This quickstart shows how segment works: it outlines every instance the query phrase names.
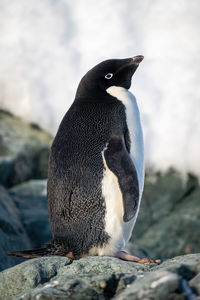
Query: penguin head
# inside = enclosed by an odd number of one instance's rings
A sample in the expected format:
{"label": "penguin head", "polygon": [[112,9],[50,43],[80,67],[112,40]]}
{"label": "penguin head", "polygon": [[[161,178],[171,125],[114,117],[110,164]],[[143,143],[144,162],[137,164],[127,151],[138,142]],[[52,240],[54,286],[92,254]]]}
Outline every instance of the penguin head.
{"label": "penguin head", "polygon": [[91,97],[91,96],[95,97],[102,96],[107,94],[106,90],[112,86],[117,86],[122,87],[126,89],[129,89],[131,85],[131,81],[132,77],[139,65],[139,64],[144,58],[141,54],[132,58],[122,59],[112,59],[104,61],[100,63],[87,72],[80,82],[76,94],[76,98],[83,97]]}

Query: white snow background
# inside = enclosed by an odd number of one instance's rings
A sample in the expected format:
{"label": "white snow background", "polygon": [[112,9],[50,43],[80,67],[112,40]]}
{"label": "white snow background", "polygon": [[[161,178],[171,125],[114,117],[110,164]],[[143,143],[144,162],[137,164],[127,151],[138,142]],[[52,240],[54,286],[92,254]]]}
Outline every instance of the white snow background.
{"label": "white snow background", "polygon": [[200,72],[200,2],[196,0],[178,0],[172,1],[162,0],[123,0],[102,0],[97,2],[90,0],[0,0],[0,107],[7,109],[29,121],[36,122],[54,134],[63,116],[73,101],[77,86],[81,78],[91,67],[105,59],[130,57],[140,54],[144,55],[145,59],[140,65],[133,78],[131,90],[137,98],[141,113],[144,131],[146,161],[159,169],[165,169],[172,165],[184,172],[192,171],[200,175]]}

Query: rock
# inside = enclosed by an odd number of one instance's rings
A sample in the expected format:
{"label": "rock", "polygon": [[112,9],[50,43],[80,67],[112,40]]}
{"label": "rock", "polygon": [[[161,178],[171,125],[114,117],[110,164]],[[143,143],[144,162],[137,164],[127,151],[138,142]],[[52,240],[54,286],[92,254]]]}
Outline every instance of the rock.
{"label": "rock", "polygon": [[21,250],[40,247],[44,246],[45,243],[51,240],[51,236],[46,199],[46,180],[32,180],[14,187],[8,192],[5,188],[1,187],[0,190],[0,236],[1,241],[0,246],[0,257],[1,261],[0,270],[10,267],[20,262],[17,258],[6,256],[5,251]]}
{"label": "rock", "polygon": [[[176,171],[172,169],[165,173],[159,173],[147,174],[145,182],[143,198],[141,203],[141,207],[131,240],[133,244],[136,244],[138,249],[143,249],[144,254],[154,258],[168,258],[182,254],[198,252],[200,247],[200,208],[199,204],[200,194],[200,189],[197,177],[191,174],[188,174],[188,178],[185,183],[182,175]],[[139,254],[136,248],[136,252],[131,253]]]}
{"label": "rock", "polygon": [[199,295],[200,295],[200,272],[199,274],[192,278],[189,282],[189,286],[192,288],[193,292]]}
{"label": "rock", "polygon": [[[37,248],[42,247],[51,240],[51,234],[49,221],[48,216],[48,212],[46,198],[46,190],[47,180],[33,180],[23,183],[12,188],[10,190],[12,196],[15,204],[19,211],[21,216],[21,221],[28,235],[31,242],[31,248]],[[24,250],[21,248],[17,250]]]}
{"label": "rock", "polygon": [[36,125],[26,123],[20,119],[5,111],[0,110],[0,183],[6,187],[11,187],[29,179],[38,179],[47,177],[47,169],[49,150],[52,140],[52,136]]}
{"label": "rock", "polygon": [[0,299],[22,299],[26,300],[39,299],[113,299],[176,299],[185,299],[189,296],[191,297],[187,299],[194,299],[200,293],[194,287],[197,281],[197,277],[200,272],[200,254],[188,254],[190,255],[181,256],[168,260],[159,265],[151,264],[141,264],[123,261],[115,258],[105,257],[86,257],[72,262],[70,259],[63,257],[47,257],[29,260],[0,273]]}
{"label": "rock", "polygon": [[41,180],[30,180],[15,186],[9,189],[9,191],[14,193],[20,196],[45,196],[46,198],[47,188],[47,180],[45,179]]}
{"label": "rock", "polygon": [[21,264],[0,273],[1,281],[0,285],[4,288],[0,292],[0,299],[10,299],[17,294],[30,290],[38,286],[41,286],[48,282],[57,275],[59,269],[70,263],[70,261],[68,258],[60,257],[53,257],[49,258],[45,258],[29,260]]}
{"label": "rock", "polygon": [[19,212],[12,198],[9,194],[4,187],[0,186],[0,244],[0,259],[1,263],[0,266],[0,270],[10,267],[22,261],[18,259],[13,257],[9,257],[5,255],[5,252],[9,250],[11,251],[18,248],[30,248],[31,244],[29,238],[23,225],[21,219]]}
{"label": "rock", "polygon": [[[133,284],[127,289],[123,292],[117,297],[115,299],[121,300],[124,299],[131,299],[135,300],[144,299],[161,299],[163,300],[172,299],[172,295],[175,296],[175,292],[179,290],[180,280],[180,276],[177,274],[172,273],[167,271],[156,271],[145,275],[147,276],[141,276],[143,277],[137,279],[134,284]],[[179,299],[184,299],[184,298],[183,294]]]}

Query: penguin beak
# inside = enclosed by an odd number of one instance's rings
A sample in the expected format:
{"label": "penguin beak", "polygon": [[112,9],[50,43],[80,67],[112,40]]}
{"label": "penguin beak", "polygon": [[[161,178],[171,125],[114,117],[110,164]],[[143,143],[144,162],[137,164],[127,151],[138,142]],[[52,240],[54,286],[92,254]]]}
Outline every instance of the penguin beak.
{"label": "penguin beak", "polygon": [[135,65],[139,65],[139,64],[144,58],[144,56],[140,55],[136,56],[132,58],[132,63],[137,64]]}
{"label": "penguin beak", "polygon": [[138,56],[135,56],[129,60],[129,63],[125,69],[127,81],[127,88],[130,88],[131,82],[132,77],[135,72],[137,69],[140,63],[144,58],[144,56],[140,55],[136,55]]}
{"label": "penguin beak", "polygon": [[115,74],[115,85],[125,87],[123,88],[129,89],[131,85],[131,82],[133,74],[134,74],[138,67],[140,63],[144,58],[144,56],[140,55],[138,55],[131,58],[130,58],[119,60],[120,67],[119,68]]}

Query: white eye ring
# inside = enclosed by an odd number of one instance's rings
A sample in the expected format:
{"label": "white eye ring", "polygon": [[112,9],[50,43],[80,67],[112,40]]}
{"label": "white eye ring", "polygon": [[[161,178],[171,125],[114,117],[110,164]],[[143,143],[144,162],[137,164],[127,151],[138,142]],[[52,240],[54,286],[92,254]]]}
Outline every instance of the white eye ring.
{"label": "white eye ring", "polygon": [[105,75],[106,80],[107,79],[111,79],[113,77],[113,73],[109,73]]}

